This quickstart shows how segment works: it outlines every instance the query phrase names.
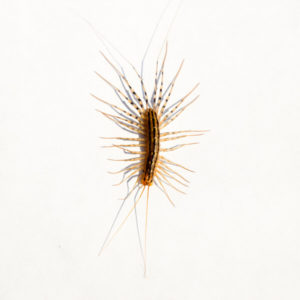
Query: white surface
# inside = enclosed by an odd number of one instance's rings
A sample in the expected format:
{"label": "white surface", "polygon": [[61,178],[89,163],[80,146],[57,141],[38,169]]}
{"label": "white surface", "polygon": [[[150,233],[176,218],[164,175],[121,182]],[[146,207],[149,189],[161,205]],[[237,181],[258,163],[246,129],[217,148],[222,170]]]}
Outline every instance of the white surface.
{"label": "white surface", "polygon": [[[177,207],[173,209],[163,195],[153,189],[150,195],[148,249],[148,278],[144,279],[133,216],[100,258],[97,253],[123,196],[126,189],[110,186],[121,178],[106,173],[120,167],[118,163],[108,162],[105,157],[121,157],[120,152],[100,148],[104,143],[96,137],[123,133],[98,114],[93,108],[104,109],[104,105],[90,98],[90,91],[117,104],[117,97],[92,71],[98,71],[117,83],[117,78],[97,52],[103,46],[79,15],[86,18],[118,47],[134,64],[139,65],[149,38],[166,1],[109,1],[2,1],[0,13],[1,43],[0,136],[1,189],[0,194],[0,299],[121,299],[210,299],[300,299],[299,134],[300,1],[184,1],[169,37],[169,54],[166,67],[166,77],[170,79],[181,59],[187,58],[174,92],[178,98],[200,80],[200,99],[174,123],[172,129],[211,129],[211,133],[199,138],[199,145],[184,149],[171,156],[197,170],[197,174],[186,174],[192,182],[186,196],[170,192]],[[152,48],[146,61],[146,81],[152,85],[155,58],[176,8],[175,1],[159,28]],[[140,220],[144,217],[144,200],[139,209]]]}

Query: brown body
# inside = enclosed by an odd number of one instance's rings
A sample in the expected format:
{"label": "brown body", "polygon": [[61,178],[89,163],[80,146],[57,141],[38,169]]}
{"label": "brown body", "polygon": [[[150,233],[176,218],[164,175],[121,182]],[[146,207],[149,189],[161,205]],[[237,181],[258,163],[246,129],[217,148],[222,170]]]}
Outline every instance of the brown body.
{"label": "brown body", "polygon": [[156,111],[151,108],[145,110],[143,117],[144,123],[143,125],[145,141],[146,141],[145,146],[144,165],[140,177],[141,184],[149,186],[152,185],[154,177],[156,167],[158,159],[159,150],[160,146],[160,136],[159,123]]}
{"label": "brown body", "polygon": [[[140,98],[128,81],[125,75],[101,52],[106,61],[111,65],[118,75],[122,83],[124,90],[120,89],[106,79],[101,74],[95,73],[109,85],[110,85],[128,109],[125,109],[94,96],[99,101],[111,107],[117,113],[113,115],[100,111],[101,113],[120,127],[137,135],[136,137],[104,137],[107,139],[115,139],[123,141],[132,141],[132,143],[120,144],[115,144],[106,147],[118,148],[127,154],[135,155],[135,157],[123,159],[112,159],[110,160],[129,162],[128,166],[114,173],[124,173],[123,179],[118,185],[124,182],[128,183],[132,178],[137,177],[133,186],[124,199],[118,212],[111,228],[102,246],[101,251],[106,247],[123,226],[128,218],[136,208],[147,186],[145,225],[144,252],[143,256],[144,260],[144,272],[146,275],[146,249],[148,214],[149,188],[154,182],[162,191],[173,206],[174,205],[165,188],[165,184],[177,191],[183,193],[177,186],[179,184],[187,187],[188,180],[174,169],[178,167],[193,172],[181,165],[166,158],[162,153],[173,151],[194,143],[181,143],[170,147],[160,146],[166,142],[173,141],[184,138],[193,136],[202,135],[205,131],[192,130],[164,131],[166,127],[178,117],[188,107],[199,97],[199,95],[187,104],[183,105],[184,101],[191,95],[198,85],[197,83],[190,91],[171,106],[168,105],[175,83],[184,62],[182,62],[168,87],[164,91],[164,69],[167,52],[167,43],[165,53],[160,68],[158,66],[158,59],[156,66],[154,90],[151,98],[149,99],[143,83],[143,76],[131,65],[139,78],[143,92],[143,97]],[[134,203],[126,216],[110,238],[111,233],[120,211],[125,201],[133,192],[137,187],[138,189]],[[130,150],[139,146],[142,150]]]}

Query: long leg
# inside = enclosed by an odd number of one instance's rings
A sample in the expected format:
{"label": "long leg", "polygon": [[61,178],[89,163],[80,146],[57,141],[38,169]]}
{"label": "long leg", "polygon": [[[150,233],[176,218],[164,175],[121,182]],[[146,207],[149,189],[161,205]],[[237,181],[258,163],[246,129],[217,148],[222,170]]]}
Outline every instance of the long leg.
{"label": "long leg", "polygon": [[132,161],[142,161],[142,158],[140,157],[134,157],[136,158],[124,159],[112,159],[108,158],[108,160],[115,161],[125,161],[123,162]]}
{"label": "long leg", "polygon": [[145,88],[143,79],[134,66],[130,63],[130,64],[135,72],[139,78],[141,83],[141,86],[143,94],[146,104],[146,108],[150,107],[149,106],[149,101],[147,93]]}
{"label": "long leg", "polygon": [[137,95],[135,91],[129,83],[127,79],[112,63],[104,54],[101,50],[100,52],[105,59],[112,67],[117,73],[125,82],[127,86],[130,90],[130,91],[133,95],[136,100],[137,101],[138,101],[140,108],[144,109],[143,103],[139,96]]}
{"label": "long leg", "polygon": [[187,137],[198,136],[204,135],[202,134],[198,133],[200,134],[194,134],[184,135],[173,137],[168,138],[164,138],[160,139],[160,142],[169,141],[175,140]]}
{"label": "long leg", "polygon": [[[167,170],[165,165],[160,163],[158,166],[158,169],[165,174],[165,175],[169,177],[175,181],[186,187],[188,187],[188,185],[182,182],[175,177],[171,174],[170,174],[168,170]],[[170,172],[172,172],[171,170]]]}
{"label": "long leg", "polygon": [[[199,83],[197,83],[190,92],[187,93],[173,108],[162,118],[161,123],[162,123],[170,117],[184,101],[194,90],[198,87]],[[198,95],[196,99],[200,96]]]}
{"label": "long leg", "polygon": [[135,163],[128,166],[118,171],[114,172],[109,171],[108,173],[111,174],[118,174],[120,173],[129,171],[133,169],[139,169],[139,168],[143,163],[141,162],[139,163]]}
{"label": "long leg", "polygon": [[186,193],[180,190],[173,185],[166,177],[163,173],[164,172],[160,172],[161,170],[162,169],[158,169],[156,172],[163,178],[166,183],[167,184],[174,189],[179,192],[183,194],[187,194]]}
{"label": "long leg", "polygon": [[129,175],[124,177],[119,183],[115,184],[113,184],[113,186],[117,186],[128,180],[133,176],[141,170],[138,169],[136,169],[132,171]]}
{"label": "long leg", "polygon": [[210,130],[181,130],[183,131],[178,131],[168,132],[160,133],[160,137],[166,136],[169,135],[175,135],[181,133],[203,133],[208,131]]}
{"label": "long leg", "polygon": [[149,185],[147,188],[147,194],[146,207],[145,224],[145,229],[144,246],[144,276],[146,276],[146,268],[147,266],[146,264],[147,260],[146,262],[147,254],[147,233],[148,217],[148,210],[149,194]]}
{"label": "long leg", "polygon": [[[145,263],[144,251],[143,249],[141,235],[139,227],[138,216],[137,212],[137,208],[135,206],[134,210],[136,225],[138,237],[138,240],[140,248],[141,254],[143,261],[144,265]],[[137,195],[137,193],[133,199],[135,204]]]}
{"label": "long leg", "polygon": [[147,152],[143,151],[132,151],[121,146],[115,145],[116,147],[121,149],[128,153],[135,154],[144,154]]}
{"label": "long leg", "polygon": [[123,200],[117,212],[110,228],[102,245],[100,250],[98,254],[100,256],[103,251],[106,244],[110,236],[114,226],[122,209],[124,205],[126,200],[137,186],[138,184],[138,182],[136,182],[132,189],[130,191],[127,195]]}
{"label": "long leg", "polygon": [[119,145],[115,145],[101,146],[104,148],[112,148],[121,146],[122,147],[144,147],[147,145],[143,144],[117,144]]}
{"label": "long leg", "polygon": [[158,179],[159,184],[161,187],[164,193],[169,201],[172,205],[173,206],[175,207],[175,205],[173,201],[172,201],[165,188],[161,181],[161,180],[157,174],[156,177],[157,181]]}
{"label": "long leg", "polygon": [[173,170],[173,169],[169,167],[163,162],[159,161],[159,163],[161,163],[164,168],[172,173],[176,175],[182,179],[186,182],[189,183],[189,181],[184,177],[177,172]]}
{"label": "long leg", "polygon": [[136,132],[135,133],[143,134],[145,133],[141,130],[137,128],[132,125],[129,125],[116,119],[115,119],[107,114],[100,111],[98,112],[100,112],[107,118],[112,121],[121,126],[123,126],[131,130],[132,131]]}
{"label": "long leg", "polygon": [[98,112],[111,119],[114,119],[114,121],[118,121],[119,123],[124,122],[122,123],[126,122],[125,124],[129,123],[130,125],[136,129],[138,128],[142,129],[139,122],[137,122],[128,118],[121,117],[107,113],[104,112],[98,109],[94,109]]}
{"label": "long leg", "polygon": [[188,107],[195,101],[196,101],[199,96],[196,96],[193,100],[186,105],[176,112],[175,112],[171,118],[165,120],[161,125],[161,129],[162,129],[167,126],[167,125],[173,121]]}
{"label": "long leg", "polygon": [[117,106],[110,103],[98,97],[91,93],[90,95],[96,99],[97,100],[103,103],[104,103],[114,109],[118,111],[121,115],[122,113],[130,117],[139,121],[142,119],[138,116],[122,109]]}
{"label": "long leg", "polygon": [[132,105],[137,111],[140,114],[138,115],[142,115],[142,111],[140,107],[130,99],[118,88],[109,81],[102,76],[102,75],[97,72],[95,72],[97,76],[98,76],[110,86],[120,95],[124,97],[128,103]]}
{"label": "long leg", "polygon": [[127,220],[128,218],[134,210],[136,206],[140,200],[143,193],[145,189],[145,185],[142,189],[142,191],[138,199],[134,204],[132,208],[130,210],[122,222],[111,237],[110,240],[108,240],[106,244],[103,248],[107,247],[115,237],[121,229]]}
{"label": "long leg", "polygon": [[154,105],[154,100],[156,97],[157,88],[158,80],[158,59],[156,62],[155,77],[154,83],[154,87],[151,99],[151,103],[153,107]]}
{"label": "long leg", "polygon": [[188,145],[199,144],[197,143],[185,143],[187,144],[182,144],[178,145],[168,148],[163,148],[159,150],[162,152],[167,152],[174,151]]}
{"label": "long leg", "polygon": [[[180,2],[175,13],[171,22],[168,28],[167,34],[166,35],[163,41],[161,49],[159,52],[156,64],[156,74],[155,78],[158,80],[155,80],[155,85],[158,81],[159,79],[159,75],[157,78],[158,60],[162,51],[163,47],[166,42],[168,38],[169,33],[171,30],[173,24],[179,11],[179,10],[181,3],[182,2]],[[143,67],[145,58],[147,54],[153,38],[161,19],[171,2],[169,2],[166,6],[164,10],[161,15],[152,35],[149,43],[147,47],[142,61],[141,72],[141,76],[143,79]],[[154,92],[151,99],[153,100],[153,98]]]}
{"label": "long leg", "polygon": [[[158,104],[157,102],[157,107],[159,107],[162,100],[162,95],[164,79],[164,69],[166,57],[167,57],[168,43],[166,43],[166,47],[165,54],[162,64],[160,72],[161,78],[159,93]],[[154,109],[156,106],[156,100],[154,97]]]}
{"label": "long leg", "polygon": [[[157,22],[152,34],[149,42],[146,49],[142,60],[141,67],[141,76],[143,79],[143,70],[144,62],[146,57],[151,44],[158,27],[166,11],[170,4],[170,2],[168,2],[161,14]],[[175,18],[175,16],[169,28],[170,29],[173,22]],[[167,37],[167,35],[165,39],[166,41]],[[158,56],[159,58],[160,54],[160,52]],[[169,34],[169,29],[168,31]]]}
{"label": "long leg", "polygon": [[187,171],[195,173],[193,172],[196,172],[192,170],[187,168],[184,166],[180,164],[174,162],[168,159],[163,156],[160,155],[159,159],[161,159],[159,160],[169,164],[179,167]]}
{"label": "long leg", "polygon": [[[120,53],[121,52],[109,42],[107,41],[114,50],[118,52],[121,57],[131,66],[136,74],[140,80],[142,91],[146,104],[146,108],[150,107],[149,106],[149,101],[145,86],[144,87],[144,82],[142,77],[139,73],[135,67],[124,55]],[[122,67],[120,66],[123,72],[123,76],[124,74],[124,72]]]}
{"label": "long leg", "polygon": [[[115,59],[107,45],[107,44],[113,49],[130,65],[131,65],[134,70],[138,76],[141,81],[142,88],[146,103],[147,108],[148,106],[148,99],[146,91],[144,86],[142,77],[137,71],[133,64],[114,46],[111,42],[102,36],[93,26],[90,22],[83,18],[84,21],[90,26],[97,36],[102,43],[104,47],[115,61],[118,64],[122,71],[124,76],[125,76],[123,69],[119,62]],[[150,46],[150,42],[149,45],[147,46]],[[167,6],[165,9],[166,10]]]}
{"label": "long leg", "polygon": [[162,70],[163,70],[166,57],[167,53],[167,44],[166,47],[165,53],[161,67],[158,73],[158,60],[157,58],[156,65],[155,78],[155,82],[154,89],[152,97],[153,105],[154,109],[156,107],[156,103],[157,91],[158,83],[160,79],[161,73],[162,75]]}
{"label": "long leg", "polygon": [[134,128],[138,128],[142,130],[143,128],[143,126],[139,123],[135,121],[128,118],[125,118],[114,115],[109,114],[102,111],[98,109],[95,110],[98,112],[99,112],[104,115],[117,120],[121,122],[125,122],[125,124],[134,126]]}
{"label": "long leg", "polygon": [[164,102],[163,103],[162,107],[159,113],[159,119],[160,117],[161,116],[162,116],[166,106],[172,93],[175,83],[176,80],[182,68],[184,61],[185,60],[183,60],[180,65],[178,70],[172,82],[171,83],[170,91],[169,92]]}
{"label": "long leg", "polygon": [[129,138],[125,137],[127,138],[121,137],[99,137],[102,139],[116,139],[121,140],[136,141],[144,141],[144,139],[142,138]]}

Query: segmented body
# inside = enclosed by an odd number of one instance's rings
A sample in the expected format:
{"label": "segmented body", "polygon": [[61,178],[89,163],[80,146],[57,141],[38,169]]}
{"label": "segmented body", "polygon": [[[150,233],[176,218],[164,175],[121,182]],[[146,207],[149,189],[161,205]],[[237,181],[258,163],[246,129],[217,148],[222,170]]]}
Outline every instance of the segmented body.
{"label": "segmented body", "polygon": [[[132,144],[115,144],[106,147],[119,148],[126,154],[135,155],[131,158],[121,159],[113,159],[111,160],[129,162],[128,166],[114,173],[124,173],[122,181],[118,184],[125,182],[129,183],[135,177],[136,181],[126,196],[107,235],[100,252],[106,247],[123,226],[128,218],[135,209],[141,198],[146,187],[147,189],[145,227],[144,250],[143,258],[144,256],[145,271],[146,273],[146,238],[148,214],[149,187],[155,184],[165,195],[171,204],[175,206],[164,186],[168,186],[179,192],[184,193],[178,187],[178,185],[187,186],[188,180],[173,168],[180,168],[188,171],[192,171],[185,167],[164,157],[162,153],[176,150],[188,145],[197,144],[191,143],[177,144],[171,147],[162,147],[162,143],[179,140],[193,136],[198,136],[204,134],[205,130],[182,130],[178,131],[162,132],[162,130],[177,118],[188,107],[199,97],[199,95],[184,106],[183,103],[195,90],[198,86],[198,83],[186,94],[180,98],[173,105],[168,106],[176,80],[182,68],[183,62],[180,65],[177,72],[168,86],[164,89],[164,70],[168,47],[166,42],[165,53],[160,66],[157,59],[153,93],[149,100],[144,84],[142,75],[140,75],[133,65],[129,63],[138,77],[141,85],[143,97],[140,97],[128,81],[122,68],[122,72],[101,52],[106,61],[110,64],[117,74],[121,82],[124,89],[123,91],[96,72],[96,74],[112,88],[122,101],[124,108],[119,107],[93,95],[99,101],[111,107],[116,114],[113,115],[100,111],[103,115],[115,123],[120,127],[136,135],[135,137],[106,137],[106,139],[113,139],[132,142]],[[125,201],[132,193],[136,189],[138,189],[137,198],[126,216],[112,235],[112,230]],[[132,148],[141,148],[137,150],[132,150]]]}
{"label": "segmented body", "polygon": [[145,111],[143,116],[144,124],[144,133],[146,144],[145,148],[146,154],[144,157],[144,167],[141,173],[141,179],[140,177],[141,184],[151,186],[153,182],[155,172],[158,159],[160,144],[160,136],[159,123],[158,119],[157,114],[154,109],[150,108]]}

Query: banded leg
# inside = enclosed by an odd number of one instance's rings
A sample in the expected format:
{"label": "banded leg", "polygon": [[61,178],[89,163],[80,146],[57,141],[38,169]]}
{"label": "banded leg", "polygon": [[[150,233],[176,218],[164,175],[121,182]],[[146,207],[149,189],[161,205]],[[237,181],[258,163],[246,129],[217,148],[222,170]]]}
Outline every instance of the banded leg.
{"label": "banded leg", "polygon": [[[180,174],[166,165],[167,164],[162,163],[164,168],[172,173],[173,173],[178,176],[178,177],[182,179],[186,182],[189,183],[189,181],[184,177]],[[161,162],[160,159],[159,162]]]}
{"label": "banded leg", "polygon": [[110,120],[121,126],[123,126],[138,134],[138,133],[143,135],[144,133],[143,131],[138,129],[135,127],[131,125],[128,125],[125,123],[113,118],[113,117],[108,116],[106,113],[99,111],[100,112],[106,117]]}
{"label": "banded leg", "polygon": [[98,97],[93,94],[89,94],[97,100],[108,105],[109,106],[113,109],[117,110],[121,115],[124,114],[129,117],[136,120],[141,121],[141,118],[136,115],[132,114],[129,112],[122,109],[117,106],[110,103]]}
{"label": "banded leg", "polygon": [[195,101],[196,101],[199,96],[196,96],[193,100],[179,110],[173,114],[173,115],[169,120],[165,120],[164,123],[161,124],[161,129],[165,128],[165,127],[173,121],[188,107]]}
{"label": "banded leg", "polygon": [[178,70],[172,82],[171,83],[170,91],[169,92],[163,103],[162,107],[158,115],[159,115],[159,120],[161,116],[162,116],[166,106],[172,93],[175,83],[176,80],[182,68],[184,61],[185,60],[183,60],[180,65]]}
{"label": "banded leg", "polygon": [[181,168],[187,171],[194,173],[195,171],[192,170],[187,168],[184,166],[180,164],[174,162],[168,159],[163,156],[160,155],[159,158],[160,161],[176,166]]}
{"label": "banded leg", "polygon": [[[197,83],[190,92],[187,93],[173,108],[165,115],[161,121],[161,123],[162,123],[170,117],[184,101],[194,90],[198,87],[199,83]],[[196,96],[199,97],[199,96],[200,95]]]}
{"label": "banded leg", "polygon": [[121,146],[115,145],[116,147],[121,149],[125,151],[126,152],[133,154],[144,154],[147,152],[143,151],[132,151]]}
{"label": "banded leg", "polygon": [[165,188],[161,181],[161,180],[157,174],[156,177],[157,181],[158,179],[159,185],[162,189],[167,198],[172,205],[173,206],[175,207],[175,205],[173,201],[172,201]]}
{"label": "banded leg", "polygon": [[139,114],[140,115],[142,115],[142,111],[140,107],[135,103],[134,103],[132,99],[130,99],[118,88],[110,82],[97,72],[95,70],[96,75],[98,76],[110,86],[120,95],[124,98],[125,98],[127,102],[133,106]]}
{"label": "banded leg", "polygon": [[114,115],[109,114],[102,111],[98,109],[96,109],[96,111],[102,113],[104,115],[106,115],[112,118],[114,118],[123,122],[127,122],[128,124],[139,128],[142,129],[144,128],[143,125],[135,121],[128,118],[125,118]]}
{"label": "banded leg", "polygon": [[148,97],[144,84],[144,82],[141,76],[133,65],[130,62],[130,64],[135,72],[139,78],[141,83],[142,90],[146,104],[146,108],[150,107],[149,106],[149,101]]}
{"label": "banded leg", "polygon": [[189,183],[189,181],[182,176],[171,169],[170,169],[164,164],[160,162],[159,163],[159,167],[162,172],[166,175],[171,178],[175,181],[186,187],[188,187],[188,185],[179,180],[171,174],[170,175],[169,171],[174,174],[183,179],[184,181]]}
{"label": "banded leg", "polygon": [[160,136],[174,135],[182,133],[200,133],[210,131],[208,130],[184,130],[180,131],[176,131],[168,132],[160,133]]}
{"label": "banded leg", "polygon": [[112,172],[110,171],[107,173],[112,174],[118,174],[120,173],[129,171],[135,169],[141,169],[138,167],[140,167],[144,164],[142,163],[143,162],[139,163],[132,164],[118,171]]}
{"label": "banded leg", "polygon": [[119,146],[124,147],[144,147],[147,145],[143,144],[119,144],[115,145],[101,146],[104,148],[108,148],[121,147]]}
{"label": "banded leg", "polygon": [[113,186],[117,186],[128,180],[132,177],[137,173],[139,172],[139,169],[135,169],[137,170],[134,170],[126,176],[124,176],[124,177],[119,183],[115,184],[113,184]]}
{"label": "banded leg", "polygon": [[153,108],[157,107],[156,106],[156,100],[157,92],[158,82],[159,82],[162,70],[163,69],[167,54],[167,45],[166,43],[166,48],[165,53],[161,67],[159,73],[158,70],[158,58],[156,64],[155,81],[154,89],[152,98],[153,102]]}
{"label": "banded leg", "polygon": [[166,177],[162,172],[161,173],[159,169],[158,168],[157,172],[164,180],[168,185],[177,191],[183,194],[187,194],[186,193],[180,190],[173,185]]}
{"label": "banded leg", "polygon": [[137,102],[138,102],[141,109],[144,109],[143,103],[142,101],[135,91],[129,83],[127,79],[112,63],[104,54],[101,50],[100,52],[104,58],[112,67],[117,73],[124,81]]}
{"label": "banded leg", "polygon": [[140,157],[134,157],[136,158],[124,159],[112,159],[108,158],[108,160],[115,161],[125,161],[123,162],[132,161],[138,161],[138,160],[142,161],[142,158]]}
{"label": "banded leg", "polygon": [[127,138],[121,137],[99,137],[102,139],[116,139],[121,140],[136,141],[144,141],[144,139],[142,138],[129,138],[125,137]]}
{"label": "banded leg", "polygon": [[[161,78],[159,93],[158,103],[157,104],[157,108],[159,107],[162,100],[162,95],[164,80],[164,69],[166,57],[167,57],[168,43],[166,43],[166,48],[164,57],[161,68],[160,72]],[[154,104],[154,108],[156,108],[156,102],[155,104],[156,99],[155,98]]]}
{"label": "banded leg", "polygon": [[168,148],[163,148],[159,150],[162,152],[167,152],[174,151],[181,148],[185,146],[191,145],[198,144],[197,142],[193,143],[187,143],[178,145]]}
{"label": "banded leg", "polygon": [[170,141],[179,139],[187,137],[198,136],[204,135],[202,134],[198,133],[200,134],[196,134],[182,135],[174,137],[164,138],[160,139],[160,142],[166,141]]}

